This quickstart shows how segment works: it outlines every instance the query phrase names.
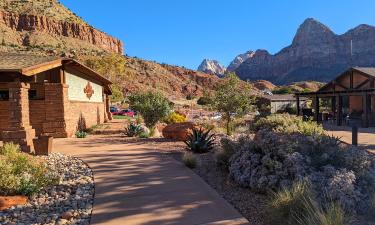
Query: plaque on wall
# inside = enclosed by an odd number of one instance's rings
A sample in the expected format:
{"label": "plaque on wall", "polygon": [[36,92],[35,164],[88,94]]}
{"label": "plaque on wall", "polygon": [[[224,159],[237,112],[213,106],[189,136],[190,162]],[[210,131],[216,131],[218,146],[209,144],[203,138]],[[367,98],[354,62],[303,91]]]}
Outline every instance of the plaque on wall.
{"label": "plaque on wall", "polygon": [[89,100],[90,100],[94,93],[94,90],[90,82],[89,81],[84,89],[84,92]]}

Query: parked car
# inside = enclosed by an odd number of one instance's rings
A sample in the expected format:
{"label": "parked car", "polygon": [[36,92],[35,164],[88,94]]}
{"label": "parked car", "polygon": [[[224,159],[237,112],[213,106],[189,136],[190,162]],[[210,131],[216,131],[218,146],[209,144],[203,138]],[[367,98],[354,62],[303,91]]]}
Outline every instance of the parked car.
{"label": "parked car", "polygon": [[121,110],[117,112],[114,112],[113,115],[117,115],[124,116],[134,117],[136,114],[133,110],[127,109],[123,109],[125,110]]}
{"label": "parked car", "polygon": [[113,106],[110,107],[110,112],[113,113],[120,111],[119,110],[117,107]]}

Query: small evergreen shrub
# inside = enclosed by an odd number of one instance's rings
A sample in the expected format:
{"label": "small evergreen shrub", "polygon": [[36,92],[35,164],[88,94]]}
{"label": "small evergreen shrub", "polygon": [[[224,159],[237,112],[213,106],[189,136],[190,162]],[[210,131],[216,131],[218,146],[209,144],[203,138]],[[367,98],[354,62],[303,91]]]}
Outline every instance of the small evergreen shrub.
{"label": "small evergreen shrub", "polygon": [[214,134],[211,134],[211,130],[204,131],[204,128],[196,129],[196,127],[188,137],[189,138],[185,141],[184,141],[187,146],[189,150],[195,153],[205,153],[209,151],[213,148],[214,144]]}
{"label": "small evergreen shrub", "polygon": [[75,135],[77,139],[78,138],[86,138],[88,134],[86,133],[88,132],[82,131],[76,131]]}
{"label": "small evergreen shrub", "polygon": [[175,112],[172,112],[172,113],[168,115],[168,117],[164,119],[164,122],[168,124],[170,124],[181,123],[186,122],[186,118],[185,116]]}
{"label": "small evergreen shrub", "polygon": [[12,143],[5,143],[3,147],[0,150],[0,195],[25,195],[30,196],[38,192],[43,188],[47,186],[52,185],[58,182],[58,180],[53,171],[49,168],[46,165],[43,161],[41,161],[30,155],[23,153],[19,150],[19,146]]}
{"label": "small evergreen shrub", "polygon": [[192,169],[196,168],[197,162],[197,160],[194,154],[190,152],[185,152],[185,154],[184,154],[182,159],[186,167],[187,165],[187,167]]}

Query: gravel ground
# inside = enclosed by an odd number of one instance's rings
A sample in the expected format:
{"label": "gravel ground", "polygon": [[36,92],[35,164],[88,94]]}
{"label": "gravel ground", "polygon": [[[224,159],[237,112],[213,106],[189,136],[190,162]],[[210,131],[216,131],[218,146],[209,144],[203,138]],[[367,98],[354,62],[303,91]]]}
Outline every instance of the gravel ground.
{"label": "gravel ground", "polygon": [[34,196],[30,197],[29,201],[26,205],[13,207],[11,209],[0,212],[0,224],[18,224],[16,225],[43,224],[59,225],[66,224],[90,224],[90,219],[93,206],[94,186],[93,174],[90,168],[82,161],[76,158],[54,153],[47,157],[43,157],[52,168],[55,168],[60,178],[59,185],[48,187],[44,189]]}
{"label": "gravel ground", "polygon": [[[228,173],[217,167],[213,153],[207,153],[205,154],[196,154],[198,161],[198,165],[193,171],[201,177],[244,216],[248,219],[251,225],[263,225],[264,218],[266,218],[265,207],[267,196],[255,193],[248,189],[241,187],[229,178]],[[164,142],[157,142],[158,150],[174,158],[179,161],[182,161],[182,157],[185,151],[185,145],[180,142],[164,141]]]}

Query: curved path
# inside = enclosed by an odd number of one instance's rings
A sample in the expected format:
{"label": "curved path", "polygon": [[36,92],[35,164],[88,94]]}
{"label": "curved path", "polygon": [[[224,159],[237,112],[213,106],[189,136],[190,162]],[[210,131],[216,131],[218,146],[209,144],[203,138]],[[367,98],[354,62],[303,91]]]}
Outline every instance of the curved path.
{"label": "curved path", "polygon": [[54,139],[54,151],[79,157],[89,164],[93,168],[96,190],[91,224],[108,224],[125,225],[140,224],[144,225],[177,224],[181,225],[206,224],[249,224],[244,218],[197,175],[180,163],[156,150],[157,145],[150,143],[124,143],[124,137],[113,135],[101,135],[93,136],[86,139]]}

